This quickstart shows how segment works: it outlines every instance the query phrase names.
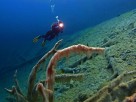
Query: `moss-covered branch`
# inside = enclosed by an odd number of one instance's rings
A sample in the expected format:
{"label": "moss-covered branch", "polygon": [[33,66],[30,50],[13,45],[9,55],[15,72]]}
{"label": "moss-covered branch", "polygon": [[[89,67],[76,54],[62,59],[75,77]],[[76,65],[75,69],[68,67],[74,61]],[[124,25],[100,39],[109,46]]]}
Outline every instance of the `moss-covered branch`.
{"label": "moss-covered branch", "polygon": [[56,51],[58,47],[62,41],[63,40],[59,40],[50,51],[43,56],[32,69],[32,70],[29,76],[28,83],[28,90],[27,97],[29,100],[33,100],[31,99],[32,97],[32,93],[34,86],[36,78],[36,76],[37,72],[40,67],[40,65],[44,62],[45,62],[46,59],[51,55],[55,53],[56,53]]}
{"label": "moss-covered branch", "polygon": [[99,90],[96,94],[91,97],[90,97],[83,102],[112,102],[116,100],[116,102],[126,102],[128,101],[123,101],[126,97],[132,95],[136,90],[136,80],[134,76],[136,74],[136,70],[128,72],[124,72],[124,73],[120,75],[112,81],[106,86]]}

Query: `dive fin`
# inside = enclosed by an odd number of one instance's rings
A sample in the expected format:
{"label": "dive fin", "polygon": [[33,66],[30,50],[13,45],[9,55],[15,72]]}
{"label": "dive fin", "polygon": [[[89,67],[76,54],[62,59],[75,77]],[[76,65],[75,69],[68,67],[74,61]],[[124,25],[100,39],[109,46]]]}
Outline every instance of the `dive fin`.
{"label": "dive fin", "polygon": [[39,40],[40,36],[38,36],[33,39],[33,43],[35,43]]}

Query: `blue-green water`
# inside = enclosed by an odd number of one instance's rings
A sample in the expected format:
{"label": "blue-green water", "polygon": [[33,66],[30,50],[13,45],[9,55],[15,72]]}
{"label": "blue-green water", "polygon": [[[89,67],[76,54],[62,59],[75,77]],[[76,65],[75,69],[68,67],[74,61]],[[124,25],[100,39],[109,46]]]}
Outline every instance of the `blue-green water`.
{"label": "blue-green water", "polygon": [[[12,76],[13,72],[14,74],[15,68],[19,70],[20,66],[17,66],[24,63],[24,69],[20,69],[20,73],[29,73],[27,72],[23,72],[27,66],[27,63],[25,66],[25,62],[34,58],[37,56],[41,57],[44,53],[45,52],[52,47],[55,42],[59,39],[64,38],[64,42],[66,41],[77,32],[86,28],[94,26],[109,19],[120,15],[121,14],[136,8],[136,1],[132,0],[1,0],[0,3],[0,36],[0,48],[1,46],[0,55],[1,56],[0,63],[0,77],[1,81],[0,84],[0,89],[1,91],[4,87],[9,86],[8,87],[12,85],[12,77],[8,78],[8,76]],[[47,43],[46,47],[41,47],[41,41],[36,44],[32,44],[32,39],[36,36],[41,34],[45,34],[50,28],[51,24],[56,21],[56,16],[59,16],[59,19],[63,21],[65,26],[64,32],[52,41]],[[54,9],[52,12],[51,8],[51,5],[55,5]],[[32,63],[30,67],[27,68],[30,68],[35,64],[31,62]],[[39,59],[35,59],[35,61],[37,60]]]}
{"label": "blue-green water", "polygon": [[[2,60],[0,61],[0,65],[1,69],[9,65],[9,66],[15,64],[14,60],[13,62],[13,56],[15,60],[17,55],[18,57],[22,51],[23,53],[28,52],[24,49],[29,49],[29,48],[34,45],[32,43],[32,39],[37,35],[44,34],[49,30],[52,23],[56,21],[55,16],[59,16],[59,20],[60,19],[65,22],[65,26],[64,33],[60,35],[63,36],[72,36],[73,33],[81,30],[88,27],[93,26],[104,21],[113,17],[118,16],[122,13],[126,12],[136,7],[136,1],[132,0],[101,0],[103,1],[95,0],[61,0],[62,1],[56,0],[52,0],[55,5],[54,10],[54,12],[51,11],[51,4],[50,0],[19,0],[21,1],[15,0],[1,0],[0,3],[0,10],[1,14],[0,19],[0,26],[1,30],[0,31],[1,37],[0,44],[1,48],[0,55]],[[19,49],[24,50],[18,52]]]}

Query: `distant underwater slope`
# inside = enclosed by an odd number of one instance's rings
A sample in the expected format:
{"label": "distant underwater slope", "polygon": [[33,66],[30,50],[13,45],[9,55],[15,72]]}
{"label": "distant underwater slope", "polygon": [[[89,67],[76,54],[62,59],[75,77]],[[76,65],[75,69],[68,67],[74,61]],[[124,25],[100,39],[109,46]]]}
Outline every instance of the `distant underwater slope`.
{"label": "distant underwater slope", "polygon": [[[86,75],[82,81],[82,82],[75,81],[71,83],[72,82],[66,83],[68,84],[62,83],[61,82],[60,86],[58,85],[62,90],[56,92],[58,96],[56,98],[56,102],[64,102],[62,101],[71,102],[82,102],[86,100],[85,102],[112,102],[116,100],[116,102],[122,102],[125,97],[130,96],[133,94],[134,90],[136,90],[136,87],[134,87],[128,91],[123,90],[123,92],[119,88],[117,83],[112,83],[117,81],[118,79],[122,86],[124,82],[126,86],[128,84],[130,88],[134,77],[134,74],[127,75],[131,77],[130,78],[126,77],[122,78],[122,80],[118,78],[117,80],[116,77],[120,75],[125,71],[129,72],[130,71],[135,71],[132,73],[135,73],[136,65],[136,10],[133,10],[133,11],[123,14],[112,19],[102,23],[98,25],[93,28],[89,28],[81,32],[83,33],[81,37],[77,38],[74,43],[75,44],[81,43],[86,45],[91,46],[105,47],[108,50],[105,52],[105,56],[101,56],[101,55],[95,57],[76,67],[74,68],[78,68],[82,69],[81,74],[84,68],[85,69],[87,70],[83,73],[87,74]],[[102,90],[101,93],[97,91],[99,90],[113,80],[114,79],[116,80],[111,83],[112,84],[117,84],[117,86],[118,90],[114,89],[112,94],[112,92],[106,93],[108,91]],[[94,97],[90,98],[90,101],[86,99],[94,95]],[[66,89],[66,85],[69,88],[65,91]],[[69,87],[72,83],[72,88]],[[132,82],[129,83],[128,80]],[[95,95],[93,94],[98,93]],[[124,91],[125,94],[123,94]]]}
{"label": "distant underwater slope", "polygon": [[[72,36],[67,40],[62,42],[62,46],[60,46],[60,48],[64,48],[70,45],[77,44],[83,44],[94,47],[104,47],[108,50],[105,51],[106,56],[102,55],[96,55],[91,58],[91,59],[81,62],[80,64],[74,65],[74,62],[85,56],[79,55],[76,59],[72,56],[65,60],[61,61],[57,67],[57,72],[58,74],[67,73],[73,73],[73,71],[68,71],[67,68],[71,68],[69,67],[73,65],[72,70],[74,69],[75,73],[81,73],[85,74],[84,79],[81,81],[72,80],[68,82],[63,83],[56,83],[55,88],[55,98],[56,98],[55,102],[82,102],[91,96],[92,96],[100,90],[100,89],[125,71],[128,71],[135,70],[136,66],[136,10],[133,10],[133,11],[123,14],[112,19],[102,23],[92,28],[88,28],[82,31],[77,33],[76,35]],[[27,86],[27,82],[26,78],[27,78],[30,71],[33,66],[40,57],[37,58],[31,60],[33,61],[31,61],[27,63],[24,63],[18,70],[18,74],[17,76],[19,80],[20,84],[24,91]],[[6,87],[11,88],[13,78],[12,77],[11,73],[9,78],[8,76],[6,80],[5,79],[1,80],[2,85],[0,88],[0,97],[2,92],[3,92],[3,98],[5,95],[5,91],[2,89]],[[35,57],[37,52],[38,57],[39,53],[35,50],[38,48],[35,48],[34,52],[33,52],[29,54],[34,54]],[[40,76],[39,74],[38,77],[37,82],[40,78],[44,78],[44,75]],[[106,102],[104,101],[99,101],[99,97],[98,100],[93,101],[93,102],[97,101],[102,102]],[[48,49],[43,49],[45,50],[40,52],[48,51]],[[64,72],[60,71],[61,67]],[[41,72],[38,72],[43,74],[43,72],[45,73],[45,71]],[[115,100],[122,100],[117,98],[116,98]],[[8,74],[8,71],[6,70],[6,74]],[[4,102],[4,101],[0,99],[1,100],[0,102]],[[7,81],[10,80],[10,83]],[[131,94],[126,94],[129,95]]]}

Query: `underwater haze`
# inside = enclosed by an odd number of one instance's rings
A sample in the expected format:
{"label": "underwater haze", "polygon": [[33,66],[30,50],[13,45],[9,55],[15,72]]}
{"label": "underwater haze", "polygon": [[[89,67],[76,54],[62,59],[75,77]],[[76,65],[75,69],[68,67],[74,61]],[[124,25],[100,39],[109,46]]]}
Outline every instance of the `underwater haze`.
{"label": "underwater haze", "polygon": [[[31,69],[28,70],[23,72],[22,67],[25,63],[26,62],[32,65],[28,67],[34,66],[35,62],[39,60],[45,52],[49,51],[49,50],[54,44],[54,43],[63,38],[63,43],[71,43],[69,42],[65,42],[69,39],[75,36],[76,33],[90,27],[93,27],[99,24],[115,17],[119,17],[122,14],[134,9],[136,9],[136,0],[0,0],[0,55],[0,93],[3,88],[7,86],[11,86],[13,77],[12,79],[11,77],[16,69],[21,70],[23,74],[24,72],[24,76],[29,73]],[[51,41],[48,41],[46,45],[43,48],[41,45],[42,40],[41,40],[34,44],[33,41],[32,43],[34,37],[45,34],[50,29],[52,24],[57,21],[55,16],[59,16],[57,17],[64,22],[64,29],[63,33],[59,34],[59,36]],[[76,37],[72,40],[76,41]],[[8,74],[9,75],[5,77],[5,73],[6,75]],[[4,102],[2,101],[0,100],[0,102]],[[1,94],[0,97],[1,99]]]}
{"label": "underwater haze", "polygon": [[[15,64],[15,62],[13,61],[16,56],[22,52],[17,50],[22,49],[24,50],[30,46],[36,46],[32,44],[32,39],[36,36],[41,34],[45,34],[50,28],[51,24],[56,21],[55,17],[59,15],[59,19],[63,21],[65,23],[65,27],[64,32],[61,36],[67,36],[67,37],[71,36],[76,32],[86,28],[89,27],[93,26],[100,23],[113,17],[118,16],[123,13],[135,8],[136,6],[136,1],[134,0],[0,0],[0,29],[1,27],[0,34],[0,48],[1,46],[0,54],[1,58],[0,65],[1,69],[7,66],[11,66]],[[54,10],[52,13],[51,9],[51,5],[55,4]]]}

